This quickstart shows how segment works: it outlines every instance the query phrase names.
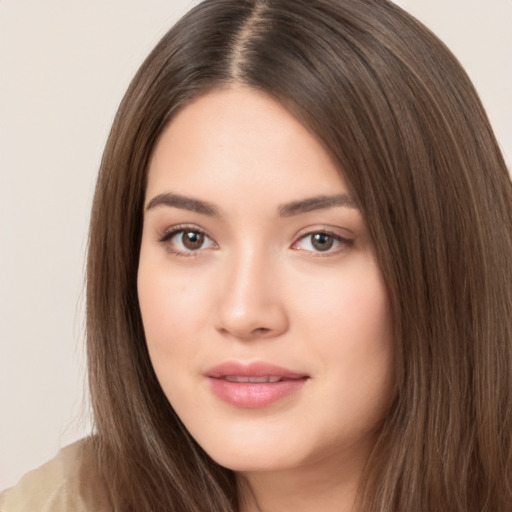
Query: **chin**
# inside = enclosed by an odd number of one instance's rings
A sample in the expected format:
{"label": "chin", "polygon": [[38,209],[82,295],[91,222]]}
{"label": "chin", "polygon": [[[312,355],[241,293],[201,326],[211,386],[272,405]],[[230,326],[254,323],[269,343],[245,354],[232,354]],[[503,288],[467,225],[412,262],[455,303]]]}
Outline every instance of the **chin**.
{"label": "chin", "polygon": [[207,433],[203,431],[196,439],[209,456],[218,464],[233,471],[242,473],[292,471],[302,469],[310,470],[324,466],[338,465],[341,460],[346,459],[360,462],[366,460],[370,448],[375,441],[375,432],[371,430],[362,432],[344,431],[342,435],[335,435],[327,429],[317,429],[309,432],[298,428],[297,423],[293,428],[289,425],[285,428],[279,428],[277,424],[265,426],[261,423],[253,428],[227,428],[222,433],[218,430]]}
{"label": "chin", "polygon": [[236,472],[271,471],[282,470],[300,465],[301,455],[297,449],[302,445],[293,440],[262,434],[216,436],[212,439],[197,439],[202,447],[213,460],[220,465]]}
{"label": "chin", "polygon": [[240,450],[229,454],[223,453],[209,454],[216,463],[224,467],[233,471],[242,473],[257,472],[267,472],[280,471],[297,467],[301,463],[297,460],[291,460],[283,454],[269,453],[260,451],[256,453]]}

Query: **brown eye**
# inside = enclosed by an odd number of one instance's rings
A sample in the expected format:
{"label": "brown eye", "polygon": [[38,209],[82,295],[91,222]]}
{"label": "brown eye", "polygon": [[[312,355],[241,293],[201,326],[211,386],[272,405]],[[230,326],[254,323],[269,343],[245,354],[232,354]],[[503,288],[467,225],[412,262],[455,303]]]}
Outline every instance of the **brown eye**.
{"label": "brown eye", "polygon": [[311,236],[311,243],[312,247],[318,251],[323,252],[321,251],[326,251],[332,248],[334,244],[334,238],[331,234],[325,233],[316,233]]}
{"label": "brown eye", "polygon": [[202,231],[190,228],[178,228],[164,234],[159,240],[170,253],[185,256],[196,256],[204,250],[219,248],[216,243]]}
{"label": "brown eye", "polygon": [[185,248],[189,250],[195,250],[200,249],[203,245],[205,240],[205,236],[203,233],[191,231],[184,231],[182,235],[182,243]]}
{"label": "brown eye", "polygon": [[292,246],[293,249],[311,253],[312,254],[320,255],[321,252],[323,256],[335,255],[353,246],[354,244],[354,240],[345,238],[335,233],[323,231],[309,233],[303,236],[295,242]]}

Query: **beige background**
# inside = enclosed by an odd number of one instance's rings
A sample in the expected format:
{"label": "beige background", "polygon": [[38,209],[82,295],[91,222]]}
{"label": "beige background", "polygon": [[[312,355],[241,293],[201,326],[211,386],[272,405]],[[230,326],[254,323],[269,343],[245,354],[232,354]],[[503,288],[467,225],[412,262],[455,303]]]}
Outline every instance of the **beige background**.
{"label": "beige background", "polygon": [[[0,0],[0,488],[13,485],[24,472],[43,463],[62,446],[89,432],[90,424],[84,390],[83,326],[83,266],[90,201],[103,146],[118,103],[138,65],[174,20],[196,2],[185,0]],[[481,95],[508,161],[512,162],[512,0],[402,0],[397,2],[418,17],[445,41],[467,69]]]}

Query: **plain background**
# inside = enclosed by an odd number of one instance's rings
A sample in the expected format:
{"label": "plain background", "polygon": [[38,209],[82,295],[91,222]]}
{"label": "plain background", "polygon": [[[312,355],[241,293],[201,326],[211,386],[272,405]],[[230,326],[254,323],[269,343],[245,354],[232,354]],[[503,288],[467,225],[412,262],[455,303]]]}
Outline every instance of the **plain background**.
{"label": "plain background", "polygon": [[[0,0],[0,490],[14,484],[23,473],[51,458],[59,448],[90,432],[91,424],[86,396],[83,321],[83,273],[89,211],[102,150],[119,101],[141,61],[176,19],[198,1],[181,0]],[[466,68],[481,96],[510,167],[512,151],[512,0],[399,0],[399,4],[420,19],[445,41]]]}

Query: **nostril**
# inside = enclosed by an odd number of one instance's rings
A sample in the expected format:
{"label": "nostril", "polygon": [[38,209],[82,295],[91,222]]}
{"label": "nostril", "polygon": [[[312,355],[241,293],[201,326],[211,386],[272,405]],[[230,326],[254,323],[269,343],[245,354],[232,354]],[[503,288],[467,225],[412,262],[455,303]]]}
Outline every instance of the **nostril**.
{"label": "nostril", "polygon": [[252,331],[253,335],[260,335],[258,336],[264,335],[270,332],[270,330],[269,328],[259,327],[261,328],[257,328]]}
{"label": "nostril", "polygon": [[276,337],[285,332],[288,327],[288,315],[283,303],[277,300],[274,302],[267,300],[259,300],[252,303],[246,299],[242,300],[233,300],[237,298],[233,295],[230,300],[229,296],[226,300],[219,300],[216,312],[215,324],[215,330],[225,336],[233,336],[237,338],[246,340]]}

